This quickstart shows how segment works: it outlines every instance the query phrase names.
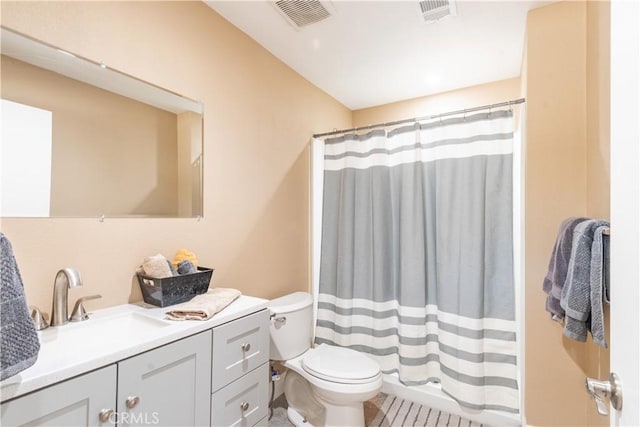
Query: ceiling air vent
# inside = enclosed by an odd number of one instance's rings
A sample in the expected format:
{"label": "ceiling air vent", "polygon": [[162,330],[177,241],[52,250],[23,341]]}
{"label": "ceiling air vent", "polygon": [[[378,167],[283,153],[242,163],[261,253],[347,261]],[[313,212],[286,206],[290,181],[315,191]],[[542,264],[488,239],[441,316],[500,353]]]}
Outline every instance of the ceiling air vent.
{"label": "ceiling air vent", "polygon": [[325,5],[327,3],[316,0],[278,0],[273,3],[276,8],[285,18],[289,23],[297,29],[323,20],[331,16],[331,14]]}
{"label": "ceiling air vent", "polygon": [[455,4],[455,0],[425,0],[419,2],[423,18],[427,22],[435,22],[447,16],[457,16],[457,9]]}

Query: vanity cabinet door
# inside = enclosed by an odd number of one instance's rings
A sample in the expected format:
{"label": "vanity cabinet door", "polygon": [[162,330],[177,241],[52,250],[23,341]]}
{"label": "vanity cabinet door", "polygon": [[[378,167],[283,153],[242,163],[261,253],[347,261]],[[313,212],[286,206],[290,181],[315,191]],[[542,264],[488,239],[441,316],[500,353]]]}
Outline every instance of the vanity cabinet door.
{"label": "vanity cabinet door", "polygon": [[210,404],[209,400],[211,383],[211,331],[207,331],[118,362],[118,388],[117,392],[118,426],[144,425],[167,426],[201,426],[208,425],[210,420]]}
{"label": "vanity cabinet door", "polygon": [[84,426],[115,426],[116,365],[111,365],[106,367],[57,384],[1,404],[1,426],[63,426],[67,427]]}
{"label": "vanity cabinet door", "polygon": [[269,367],[266,363],[225,387],[212,394],[211,401],[211,426],[215,427],[238,426],[253,426],[268,415],[269,392],[268,387]]}
{"label": "vanity cabinet door", "polygon": [[217,327],[213,329],[213,370],[212,391],[214,392],[258,367],[269,360],[269,313],[266,309]]}

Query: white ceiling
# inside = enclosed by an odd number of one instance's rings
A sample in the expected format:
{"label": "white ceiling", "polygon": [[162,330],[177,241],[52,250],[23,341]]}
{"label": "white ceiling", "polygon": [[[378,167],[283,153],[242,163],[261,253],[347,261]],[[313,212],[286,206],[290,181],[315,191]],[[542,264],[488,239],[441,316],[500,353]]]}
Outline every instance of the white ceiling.
{"label": "white ceiling", "polygon": [[258,1],[206,1],[208,5],[312,83],[351,109],[359,109],[519,76],[523,50],[526,18],[527,11],[552,2],[523,0],[507,1],[466,0],[457,2],[457,16],[444,18],[435,23],[427,23],[422,18],[418,1],[332,1],[328,7],[335,12],[329,19],[295,30],[277,11],[269,0]]}

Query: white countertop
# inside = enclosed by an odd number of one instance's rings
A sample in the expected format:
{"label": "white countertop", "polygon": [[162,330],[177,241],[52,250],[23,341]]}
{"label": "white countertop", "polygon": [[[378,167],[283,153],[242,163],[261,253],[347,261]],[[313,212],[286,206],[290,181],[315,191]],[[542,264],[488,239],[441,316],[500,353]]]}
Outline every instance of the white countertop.
{"label": "white countertop", "polygon": [[36,363],[19,374],[0,382],[0,399],[4,401],[76,376],[211,328],[266,308],[268,300],[243,295],[207,321],[171,321],[166,318],[165,312],[174,307],[157,308],[143,304],[128,304],[96,311],[89,314],[91,319],[81,322],[71,322],[62,326],[50,327],[38,333],[40,339],[41,347]]}

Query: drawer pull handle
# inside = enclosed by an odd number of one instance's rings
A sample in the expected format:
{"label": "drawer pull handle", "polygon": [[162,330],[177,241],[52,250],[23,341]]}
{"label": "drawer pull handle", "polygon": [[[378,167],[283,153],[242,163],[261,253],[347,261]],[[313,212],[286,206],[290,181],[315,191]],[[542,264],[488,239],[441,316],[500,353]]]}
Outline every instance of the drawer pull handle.
{"label": "drawer pull handle", "polygon": [[99,413],[99,420],[101,423],[105,423],[109,421],[110,421],[111,416],[115,413],[113,409],[102,409]]}
{"label": "drawer pull handle", "polygon": [[240,407],[243,412],[246,412],[249,408],[249,403],[245,401],[241,403]]}
{"label": "drawer pull handle", "polygon": [[243,353],[244,352],[248,352],[251,348],[251,347],[250,343],[244,343],[241,348],[242,348]]}
{"label": "drawer pull handle", "polygon": [[128,409],[132,409],[133,408],[139,403],[140,399],[138,396],[131,396],[127,398],[125,402]]}

